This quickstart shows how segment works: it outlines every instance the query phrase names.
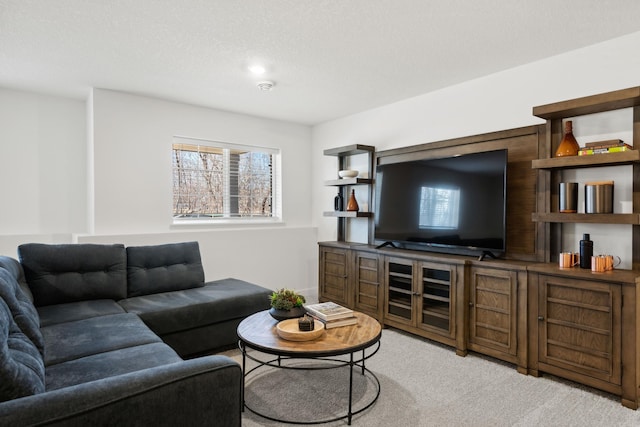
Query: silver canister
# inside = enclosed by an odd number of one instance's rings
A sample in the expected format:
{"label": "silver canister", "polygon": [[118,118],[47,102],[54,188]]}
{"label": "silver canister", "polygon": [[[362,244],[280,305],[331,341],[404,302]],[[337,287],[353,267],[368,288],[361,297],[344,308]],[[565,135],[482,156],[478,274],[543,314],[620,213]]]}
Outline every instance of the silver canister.
{"label": "silver canister", "polygon": [[585,213],[613,213],[613,195],[614,181],[600,181],[598,182],[591,182],[585,183]]}
{"label": "silver canister", "polygon": [[578,195],[578,183],[574,182],[561,182],[559,185],[559,212],[564,213],[577,213]]}

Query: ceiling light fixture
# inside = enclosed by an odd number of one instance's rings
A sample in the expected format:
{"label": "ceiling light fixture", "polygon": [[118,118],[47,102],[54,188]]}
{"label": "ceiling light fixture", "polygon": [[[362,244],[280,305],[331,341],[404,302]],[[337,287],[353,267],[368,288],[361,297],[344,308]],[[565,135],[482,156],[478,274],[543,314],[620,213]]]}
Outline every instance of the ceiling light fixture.
{"label": "ceiling light fixture", "polygon": [[263,66],[259,65],[251,65],[253,66],[249,66],[248,68],[250,72],[256,75],[260,75],[264,74],[266,70]]}
{"label": "ceiling light fixture", "polygon": [[261,81],[257,83],[257,87],[261,90],[264,91],[271,91],[275,83],[271,81]]}

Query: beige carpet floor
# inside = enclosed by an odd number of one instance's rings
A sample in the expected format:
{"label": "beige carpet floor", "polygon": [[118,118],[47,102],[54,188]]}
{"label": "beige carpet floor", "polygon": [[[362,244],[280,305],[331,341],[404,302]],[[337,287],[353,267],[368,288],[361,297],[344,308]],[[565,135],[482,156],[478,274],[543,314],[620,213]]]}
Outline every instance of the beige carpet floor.
{"label": "beige carpet floor", "polygon": [[[634,411],[622,406],[618,397],[552,376],[537,378],[519,374],[512,365],[474,353],[462,357],[456,356],[453,349],[394,329],[383,329],[380,351],[367,361],[367,367],[376,374],[381,384],[380,397],[372,407],[354,417],[352,426],[475,426],[640,426],[640,411]],[[299,371],[268,369],[256,371],[247,384],[246,399],[252,406],[277,418],[300,419],[307,417],[325,417],[331,413],[345,413],[348,384],[348,371],[344,368],[330,370],[312,371]],[[361,375],[355,375],[354,407],[358,409],[368,402],[376,391],[374,383]],[[245,410],[243,417],[243,427],[288,425],[267,420]],[[230,350],[226,354],[241,362],[239,350]],[[347,425],[346,420],[323,424],[333,426]]]}

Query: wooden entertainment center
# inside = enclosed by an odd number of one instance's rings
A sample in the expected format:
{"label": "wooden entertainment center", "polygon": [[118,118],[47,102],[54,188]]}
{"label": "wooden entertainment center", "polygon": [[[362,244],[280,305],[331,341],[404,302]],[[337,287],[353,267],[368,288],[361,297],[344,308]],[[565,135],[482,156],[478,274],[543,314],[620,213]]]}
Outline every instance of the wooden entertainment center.
{"label": "wooden entertainment center", "polygon": [[[373,178],[362,182],[326,181],[326,185],[342,186],[344,192],[351,185],[367,185],[372,196],[374,166],[409,159],[431,158],[504,148],[508,148],[507,181],[507,249],[503,259],[478,259],[466,256],[390,248],[375,248],[373,237],[373,215],[337,217],[342,231],[337,242],[319,242],[319,297],[321,301],[331,300],[371,315],[385,326],[395,327],[450,346],[462,357],[472,350],[512,363],[520,373],[538,376],[549,373],[618,395],[624,406],[637,410],[640,400],[640,190],[640,86],[613,92],[534,107],[533,114],[546,120],[546,124],[378,152],[367,176]],[[563,170],[632,164],[633,213],[593,214],[558,214],[558,186]],[[632,227],[632,269],[593,273],[588,269],[558,267],[562,227],[566,223],[617,224]],[[633,141],[624,141],[636,148],[628,152],[558,158],[552,157],[562,137],[562,120],[630,107],[633,112]],[[344,242],[345,220],[369,220],[369,244]],[[350,146],[329,150],[325,154],[338,156],[341,167],[346,156],[374,150],[367,146]]]}

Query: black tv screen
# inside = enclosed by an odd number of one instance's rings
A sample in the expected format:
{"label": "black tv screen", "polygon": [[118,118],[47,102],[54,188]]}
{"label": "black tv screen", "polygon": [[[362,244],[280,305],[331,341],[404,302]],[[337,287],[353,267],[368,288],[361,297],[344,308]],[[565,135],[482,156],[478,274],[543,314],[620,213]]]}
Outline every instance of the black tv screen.
{"label": "black tv screen", "polygon": [[375,216],[375,239],[378,246],[387,244],[407,249],[431,250],[464,254],[477,253],[495,256],[505,251],[506,245],[505,238],[507,149],[503,149],[444,158],[411,161],[378,165],[376,169]]}

